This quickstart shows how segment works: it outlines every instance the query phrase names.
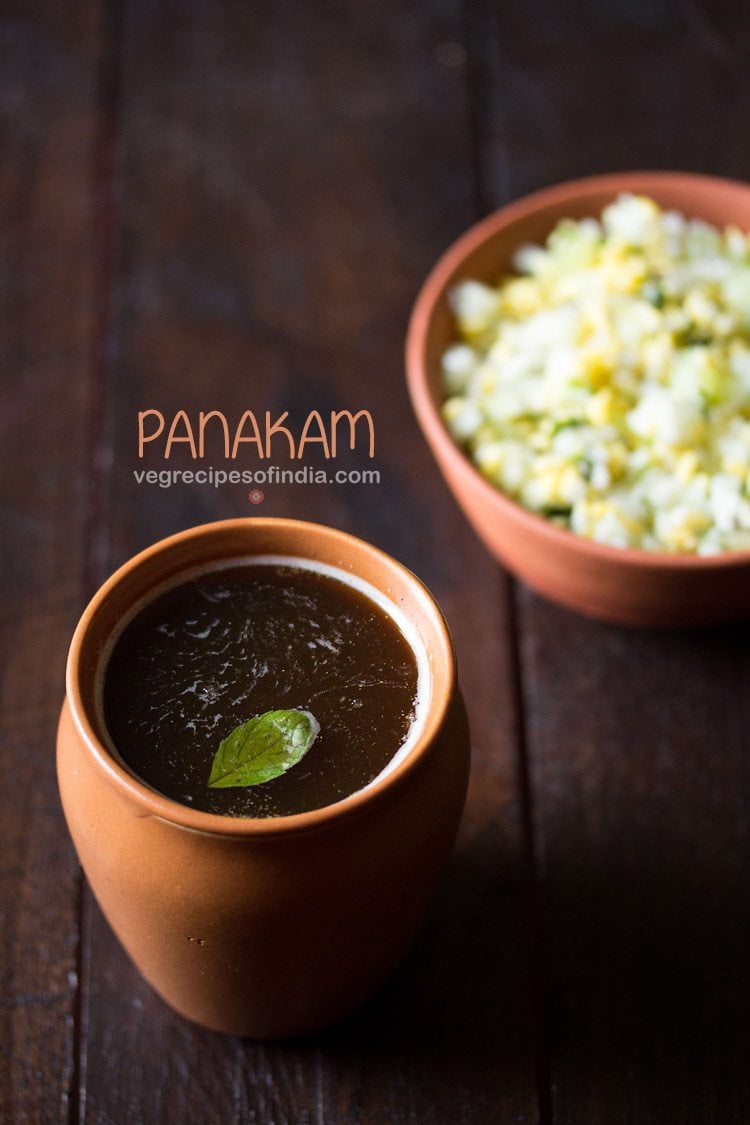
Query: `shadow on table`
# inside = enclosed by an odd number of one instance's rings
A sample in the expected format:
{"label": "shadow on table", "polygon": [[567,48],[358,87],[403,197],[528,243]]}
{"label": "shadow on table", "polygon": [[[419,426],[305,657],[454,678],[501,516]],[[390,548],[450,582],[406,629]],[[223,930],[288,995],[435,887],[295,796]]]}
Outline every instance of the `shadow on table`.
{"label": "shadow on table", "polygon": [[[391,1120],[487,1121],[488,1106],[508,1106],[508,1113],[522,1112],[534,1098],[529,996],[531,971],[524,897],[519,883],[501,877],[518,860],[503,856],[494,826],[488,825],[455,853],[445,885],[417,944],[384,988],[354,1015],[317,1035],[270,1047],[300,1062],[314,1056],[339,1104],[348,1089],[362,1111]],[[251,1054],[255,1045],[247,1042],[242,1044]]]}
{"label": "shadow on table", "polygon": [[560,1108],[589,1106],[592,1113],[633,1099],[641,1108],[634,1120],[746,1122],[750,1116],[750,914],[747,885],[721,876],[721,857],[713,853],[689,872],[680,872],[677,860],[655,856],[650,866],[636,871],[626,862],[558,871],[550,911],[560,919],[549,948],[548,1022],[555,1083],[562,1095]]}
{"label": "shadow on table", "polygon": [[524,651],[534,725],[535,812],[544,840],[541,869],[548,986],[547,1023],[555,1106],[561,1121],[747,1122],[750,1118],[750,843],[749,634],[746,626],[680,634],[632,632],[585,621],[522,594],[523,621],[533,640]]}
{"label": "shadow on table", "polygon": [[508,1121],[532,1121],[535,1098],[528,997],[529,965],[524,896],[519,883],[505,877],[518,858],[505,850],[497,822],[464,837],[426,927],[409,956],[377,996],[351,1017],[319,1034],[282,1042],[263,1042],[220,1035],[198,1027],[179,1017],[157,998],[126,957],[96,906],[92,906],[92,945],[97,952],[90,979],[86,1014],[87,1104],[90,1120],[269,1122],[339,1122],[434,1123]]}

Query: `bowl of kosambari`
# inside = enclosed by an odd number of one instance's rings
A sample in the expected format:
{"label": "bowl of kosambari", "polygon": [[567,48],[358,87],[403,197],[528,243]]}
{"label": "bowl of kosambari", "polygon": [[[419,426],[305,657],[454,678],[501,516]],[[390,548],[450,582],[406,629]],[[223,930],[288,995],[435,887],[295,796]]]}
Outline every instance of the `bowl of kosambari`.
{"label": "bowl of kosambari", "polygon": [[408,385],[417,419],[451,490],[480,537],[503,565],[548,598],[593,617],[636,626],[690,626],[731,621],[750,611],[750,185],[701,175],[646,172],[598,176],[545,189],[498,210],[458,239],[440,259],[419,293],[409,326],[406,349]]}
{"label": "bowl of kosambari", "polygon": [[214,1030],[265,1038],[304,1034],[345,1016],[385,981],[417,933],[454,841],[465,799],[469,759],[469,736],[450,637],[440,609],[423,584],[400,563],[358,538],[317,524],[281,519],[237,519],[196,527],[161,541],[127,562],[103,585],[84,612],[71,643],[57,748],[58,776],[64,812],[81,864],[107,920],[136,965],[158,993],[181,1014]]}

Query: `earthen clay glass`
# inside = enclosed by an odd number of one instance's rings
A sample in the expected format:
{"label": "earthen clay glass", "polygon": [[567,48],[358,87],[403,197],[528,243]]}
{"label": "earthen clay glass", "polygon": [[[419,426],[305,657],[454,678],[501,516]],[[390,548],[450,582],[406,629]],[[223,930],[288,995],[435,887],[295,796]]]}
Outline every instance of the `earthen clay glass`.
{"label": "earthen clay glass", "polygon": [[[82,616],[72,641],[58,739],[58,776],[65,816],[84,870],[104,914],[130,956],[154,989],[180,1013],[212,1029],[258,1037],[280,1037],[309,1032],[339,1019],[365,1000],[389,975],[417,933],[452,846],[465,800],[469,759],[468,730],[450,637],[438,606],[423,585],[399,563],[363,541],[329,528],[291,520],[239,519],[195,528],[160,542],[125,564],[98,592]],[[225,817],[202,812],[164,798],[134,777],[109,751],[94,708],[95,686],[102,648],[130,607],[157,585],[191,567],[255,554],[276,554],[316,560],[359,575],[395,603],[412,623],[427,650],[431,694],[421,735],[405,760],[364,790],[325,808],[289,817],[258,819]]]}

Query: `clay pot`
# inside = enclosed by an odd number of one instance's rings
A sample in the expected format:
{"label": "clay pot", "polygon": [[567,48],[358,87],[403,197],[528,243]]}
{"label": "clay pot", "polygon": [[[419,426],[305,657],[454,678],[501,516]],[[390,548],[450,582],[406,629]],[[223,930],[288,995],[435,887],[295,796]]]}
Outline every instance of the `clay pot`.
{"label": "clay pot", "polygon": [[[309,1032],[344,1016],[367,998],[392,971],[416,935],[454,841],[465,799],[469,760],[468,729],[449,632],[436,602],[418,579],[396,561],[361,540],[324,526],[282,519],[238,519],[195,528],[162,541],[129,561],[104,584],[86,609],[74,634],[67,667],[67,691],[58,733],[58,778],[66,819],[81,862],[100,907],[131,958],[155,990],[181,1014],[212,1029],[256,1037],[280,1037]],[[130,607],[163,581],[194,565],[267,552],[318,560],[355,573],[386,594],[411,619],[426,647],[430,666],[430,698],[423,732],[405,761],[370,787],[328,807],[298,815],[265,819],[223,817],[191,809],[156,793],[131,774],[107,748],[93,703],[102,647]]]}
{"label": "clay pot", "polygon": [[750,551],[706,557],[689,556],[607,547],[578,536],[528,511],[487,482],[456,445],[441,420],[440,356],[457,335],[447,295],[458,281],[471,278],[495,285],[503,274],[512,272],[512,256],[521,243],[542,242],[561,218],[595,216],[622,191],[647,194],[663,206],[720,226],[731,223],[750,231],[750,185],[710,177],[672,173],[624,173],[589,178],[546,189],[503,208],[472,228],[445,253],[428,277],[416,301],[409,328],[406,347],[407,376],[413,406],[423,432],[451,490],[480,537],[501,563],[545,596],[583,613],[622,624],[649,626],[683,626],[724,622],[750,614]]}

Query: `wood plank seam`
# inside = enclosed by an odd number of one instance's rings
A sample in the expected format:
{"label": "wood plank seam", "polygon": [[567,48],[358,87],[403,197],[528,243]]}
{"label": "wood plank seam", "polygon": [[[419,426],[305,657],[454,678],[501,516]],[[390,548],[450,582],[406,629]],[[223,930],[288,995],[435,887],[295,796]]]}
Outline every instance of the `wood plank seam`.
{"label": "wood plank seam", "polygon": [[[92,158],[94,213],[94,274],[93,317],[90,363],[90,400],[85,529],[85,548],[83,560],[83,589],[85,598],[90,598],[106,576],[108,560],[108,522],[106,512],[106,499],[112,467],[111,416],[109,389],[112,376],[112,360],[116,314],[116,266],[119,237],[118,179],[121,131],[121,66],[120,57],[122,30],[120,7],[116,0],[102,0],[100,7],[100,50],[96,92],[96,127]],[[68,1104],[71,1124],[86,1120],[87,1033],[86,1001],[91,923],[91,899],[83,874],[78,872],[78,906],[77,989],[74,1013],[73,1064]]]}
{"label": "wood plank seam", "polygon": [[[534,1031],[534,1063],[539,1121],[544,1125],[552,1120],[552,1080],[549,1014],[547,1006],[548,982],[545,954],[544,921],[540,892],[533,791],[527,741],[527,718],[518,606],[518,581],[509,575],[508,598],[509,670],[515,704],[516,731],[515,750],[516,783],[519,797],[526,891],[526,918],[532,975],[531,986],[532,1027]],[[485,103],[493,97],[492,73],[482,54],[498,46],[499,27],[497,10],[472,0],[463,0],[463,23],[468,65],[467,76],[475,206],[478,221],[495,208],[497,194],[492,181],[492,169],[488,167],[482,139],[488,134],[491,114],[485,112]],[[503,183],[503,192],[510,192],[509,184]]]}

